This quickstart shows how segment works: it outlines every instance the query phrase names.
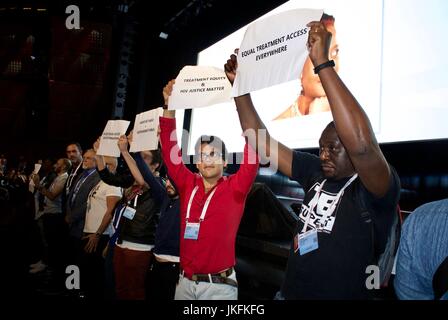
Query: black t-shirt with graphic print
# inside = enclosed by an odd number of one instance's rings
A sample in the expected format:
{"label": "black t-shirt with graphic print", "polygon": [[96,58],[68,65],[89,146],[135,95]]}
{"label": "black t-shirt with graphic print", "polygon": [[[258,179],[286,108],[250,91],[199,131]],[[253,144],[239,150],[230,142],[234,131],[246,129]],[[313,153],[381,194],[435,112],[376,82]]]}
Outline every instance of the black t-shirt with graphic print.
{"label": "black t-shirt with graphic print", "polygon": [[[313,201],[322,183],[325,179],[321,170],[319,157],[311,154],[302,152],[293,152],[292,179],[298,181],[306,192],[295,234],[301,231],[309,215],[308,231],[320,224],[324,226],[318,229],[318,249],[302,255],[294,251],[294,245],[291,246],[285,278],[281,291],[284,298],[289,299],[367,299],[371,297],[371,292],[366,287],[366,280],[370,273],[366,273],[367,266],[375,263],[375,252],[382,252],[386,243],[399,197],[400,186],[399,179],[394,169],[391,166],[391,179],[388,192],[381,198],[376,198],[364,187],[358,177],[344,190],[342,197],[337,200],[337,195],[351,177],[335,181],[330,179],[324,183],[317,205],[313,205]],[[374,227],[375,249],[373,243],[371,225],[363,214],[363,207],[370,212]],[[328,217],[325,221],[321,221],[324,216]],[[314,210],[308,215],[310,207]]]}

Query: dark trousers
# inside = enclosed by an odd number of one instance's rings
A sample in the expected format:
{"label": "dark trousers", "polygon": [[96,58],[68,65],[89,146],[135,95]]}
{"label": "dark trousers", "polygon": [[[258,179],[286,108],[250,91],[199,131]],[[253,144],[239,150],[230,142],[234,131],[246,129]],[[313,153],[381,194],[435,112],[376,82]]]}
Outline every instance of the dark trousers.
{"label": "dark trousers", "polygon": [[142,251],[132,250],[115,246],[114,251],[114,267],[116,291],[116,298],[122,300],[145,300],[146,296],[146,290],[145,286],[152,257],[152,253],[149,251]]}
{"label": "dark trousers", "polygon": [[68,254],[67,252],[68,258],[68,264],[73,265],[80,267],[83,254],[83,241],[79,238],[74,237],[69,235],[68,240],[69,244],[68,245]]}
{"label": "dark trousers", "polygon": [[179,278],[179,263],[169,262],[160,262],[154,259],[150,275],[149,300],[174,300],[176,286],[178,282]]}
{"label": "dark trousers", "polygon": [[47,257],[44,257],[43,230],[42,222],[39,218],[39,220],[33,220],[30,225],[29,233],[30,257],[30,263],[35,263],[41,260],[47,261]]}
{"label": "dark trousers", "polygon": [[53,271],[53,278],[56,286],[64,288],[65,286],[65,269],[67,265],[67,260],[68,232],[68,228],[61,213],[55,214],[44,214],[42,217],[43,226],[45,241],[47,242],[48,250],[48,257],[47,262]]}
{"label": "dark trousers", "polygon": [[102,253],[109,240],[109,236],[105,235],[102,235],[99,240],[96,250],[90,253],[85,252],[84,248],[88,242],[88,239],[83,239],[82,242],[83,253],[81,259],[80,277],[81,279],[81,290],[83,290],[89,299],[104,299],[105,273],[105,262]]}
{"label": "dark trousers", "polygon": [[115,278],[113,260],[114,262],[114,252],[115,244],[111,243],[111,241],[109,241],[105,259],[105,299],[108,300],[114,300],[116,299],[115,288]]}

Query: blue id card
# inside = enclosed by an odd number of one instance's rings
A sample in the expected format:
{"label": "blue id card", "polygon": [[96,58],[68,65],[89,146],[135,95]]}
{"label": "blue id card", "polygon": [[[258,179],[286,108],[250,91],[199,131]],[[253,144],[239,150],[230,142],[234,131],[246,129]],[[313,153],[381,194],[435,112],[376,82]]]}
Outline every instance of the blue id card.
{"label": "blue id card", "polygon": [[297,234],[294,240],[294,250],[295,252],[299,251],[300,255],[304,255],[307,253],[315,250],[318,249],[318,240],[317,231],[318,230],[314,229],[301,234]]}
{"label": "blue id card", "polygon": [[126,207],[124,213],[123,211],[123,216],[130,220],[132,220],[134,218],[136,211],[134,208],[130,207]]}
{"label": "blue id card", "polygon": [[187,223],[186,226],[184,235],[184,239],[186,239],[197,240],[198,238],[200,223]]}

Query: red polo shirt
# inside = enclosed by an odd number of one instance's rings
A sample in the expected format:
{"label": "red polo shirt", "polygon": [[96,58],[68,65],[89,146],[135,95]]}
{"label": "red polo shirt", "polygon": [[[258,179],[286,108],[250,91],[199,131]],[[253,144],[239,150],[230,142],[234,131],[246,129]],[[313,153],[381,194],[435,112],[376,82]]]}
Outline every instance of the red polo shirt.
{"label": "red polo shirt", "polygon": [[177,144],[176,134],[171,132],[176,129],[175,119],[160,117],[160,124],[161,132],[160,136],[163,158],[170,177],[177,187],[180,197],[181,212],[180,257],[180,264],[185,273],[189,277],[194,274],[216,273],[231,267],[235,265],[235,242],[238,229],[244,210],[246,197],[255,179],[258,169],[258,159],[253,148],[246,143],[244,150],[243,162],[236,174],[221,178],[215,187],[216,191],[211,199],[204,219],[201,223],[197,240],[184,239],[188,203],[194,188],[199,186],[191,206],[189,222],[198,222],[204,205],[212,189],[206,194],[202,177],[198,174],[192,173],[182,162],[180,149]]}

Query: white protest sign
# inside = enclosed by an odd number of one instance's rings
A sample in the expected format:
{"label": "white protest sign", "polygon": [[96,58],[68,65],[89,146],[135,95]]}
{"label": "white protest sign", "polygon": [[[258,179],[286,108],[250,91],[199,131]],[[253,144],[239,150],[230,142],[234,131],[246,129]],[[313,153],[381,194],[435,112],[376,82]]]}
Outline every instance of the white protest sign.
{"label": "white protest sign", "polygon": [[159,117],[163,115],[163,108],[158,108],[156,109],[137,114],[135,118],[132,141],[130,147],[130,152],[135,152],[149,150],[156,150],[158,147],[158,138],[157,134],[159,122]]}
{"label": "white protest sign", "polygon": [[231,99],[231,85],[226,76],[225,72],[215,67],[197,66],[185,66],[180,72],[173,87],[173,90],[169,100],[168,109],[172,110],[181,109],[204,107],[225,102],[229,102]]}
{"label": "white protest sign", "polygon": [[306,9],[296,9],[277,14],[255,22],[248,27],[245,34],[238,53],[238,67],[232,91],[232,96],[236,97],[247,93],[299,78],[302,69],[305,61],[308,55],[306,44],[308,39],[308,33],[309,29],[306,25],[312,21],[320,21],[324,10]]}
{"label": "white protest sign", "polygon": [[109,120],[107,123],[100,140],[100,144],[96,154],[100,155],[118,157],[120,156],[120,152],[117,144],[118,140],[121,135],[125,134],[130,122],[125,120]]}

